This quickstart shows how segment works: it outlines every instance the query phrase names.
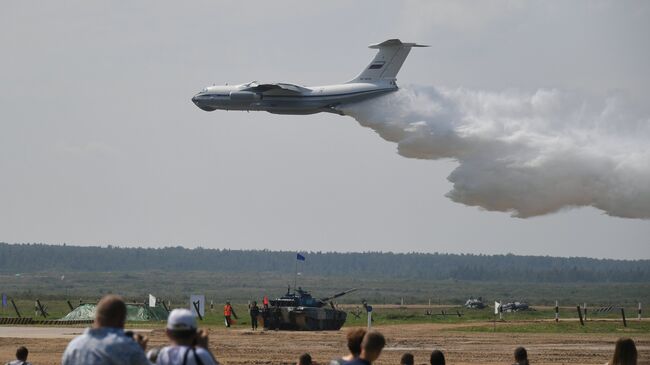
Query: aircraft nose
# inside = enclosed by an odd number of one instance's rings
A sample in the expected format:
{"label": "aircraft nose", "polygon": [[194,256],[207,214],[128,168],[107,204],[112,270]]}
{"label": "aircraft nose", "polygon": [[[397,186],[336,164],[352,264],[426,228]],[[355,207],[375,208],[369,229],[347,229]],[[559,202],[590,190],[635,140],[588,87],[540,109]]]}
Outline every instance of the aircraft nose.
{"label": "aircraft nose", "polygon": [[191,100],[197,107],[205,111],[213,111],[217,109],[217,108],[211,105],[210,104],[209,97],[206,101],[205,95],[202,95],[198,94],[194,96],[193,96]]}

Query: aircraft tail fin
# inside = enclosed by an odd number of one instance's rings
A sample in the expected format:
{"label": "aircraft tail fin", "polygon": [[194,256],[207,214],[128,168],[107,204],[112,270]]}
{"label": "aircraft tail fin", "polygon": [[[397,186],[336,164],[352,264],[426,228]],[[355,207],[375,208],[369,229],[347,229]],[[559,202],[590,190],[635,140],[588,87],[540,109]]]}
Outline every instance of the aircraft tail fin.
{"label": "aircraft tail fin", "polygon": [[414,43],[404,43],[397,39],[390,39],[381,43],[370,45],[369,48],[380,49],[372,61],[359,75],[348,83],[359,82],[369,82],[392,81],[396,81],[396,76],[409,53],[412,47],[429,47],[426,45],[422,45]]}

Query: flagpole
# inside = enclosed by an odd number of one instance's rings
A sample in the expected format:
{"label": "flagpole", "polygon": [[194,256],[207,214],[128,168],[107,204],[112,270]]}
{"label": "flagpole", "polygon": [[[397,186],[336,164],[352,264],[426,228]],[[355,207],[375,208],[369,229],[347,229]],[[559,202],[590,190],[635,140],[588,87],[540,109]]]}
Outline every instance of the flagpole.
{"label": "flagpole", "polygon": [[294,294],[296,293],[297,277],[297,270],[298,260],[296,256],[295,270],[294,281]]}

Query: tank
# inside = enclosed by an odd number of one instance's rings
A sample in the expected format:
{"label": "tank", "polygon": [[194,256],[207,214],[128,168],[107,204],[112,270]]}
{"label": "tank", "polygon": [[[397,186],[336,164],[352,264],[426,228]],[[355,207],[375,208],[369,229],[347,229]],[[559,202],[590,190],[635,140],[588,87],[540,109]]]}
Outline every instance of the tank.
{"label": "tank", "polygon": [[273,299],[269,301],[269,306],[262,308],[262,315],[264,319],[264,328],[270,330],[315,331],[339,330],[345,322],[348,314],[344,311],[336,309],[332,300],[354,291],[358,289],[351,289],[320,299],[315,298],[308,292],[299,288],[292,293],[289,288],[286,294],[279,298]]}

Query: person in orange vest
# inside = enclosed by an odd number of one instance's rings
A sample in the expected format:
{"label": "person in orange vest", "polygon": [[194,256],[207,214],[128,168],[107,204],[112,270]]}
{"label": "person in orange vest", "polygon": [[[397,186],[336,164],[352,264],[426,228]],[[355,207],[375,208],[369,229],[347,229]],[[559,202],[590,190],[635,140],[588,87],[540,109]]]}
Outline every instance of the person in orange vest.
{"label": "person in orange vest", "polygon": [[263,298],[263,306],[261,311],[262,319],[262,326],[265,328],[269,328],[269,321],[268,323],[269,315],[269,301],[268,296],[265,295]]}
{"label": "person in orange vest", "polygon": [[225,323],[226,327],[230,327],[233,322],[234,322],[231,317],[233,317],[236,319],[238,319],[233,307],[231,305],[229,301],[227,301],[225,306],[224,307],[224,311]]}

